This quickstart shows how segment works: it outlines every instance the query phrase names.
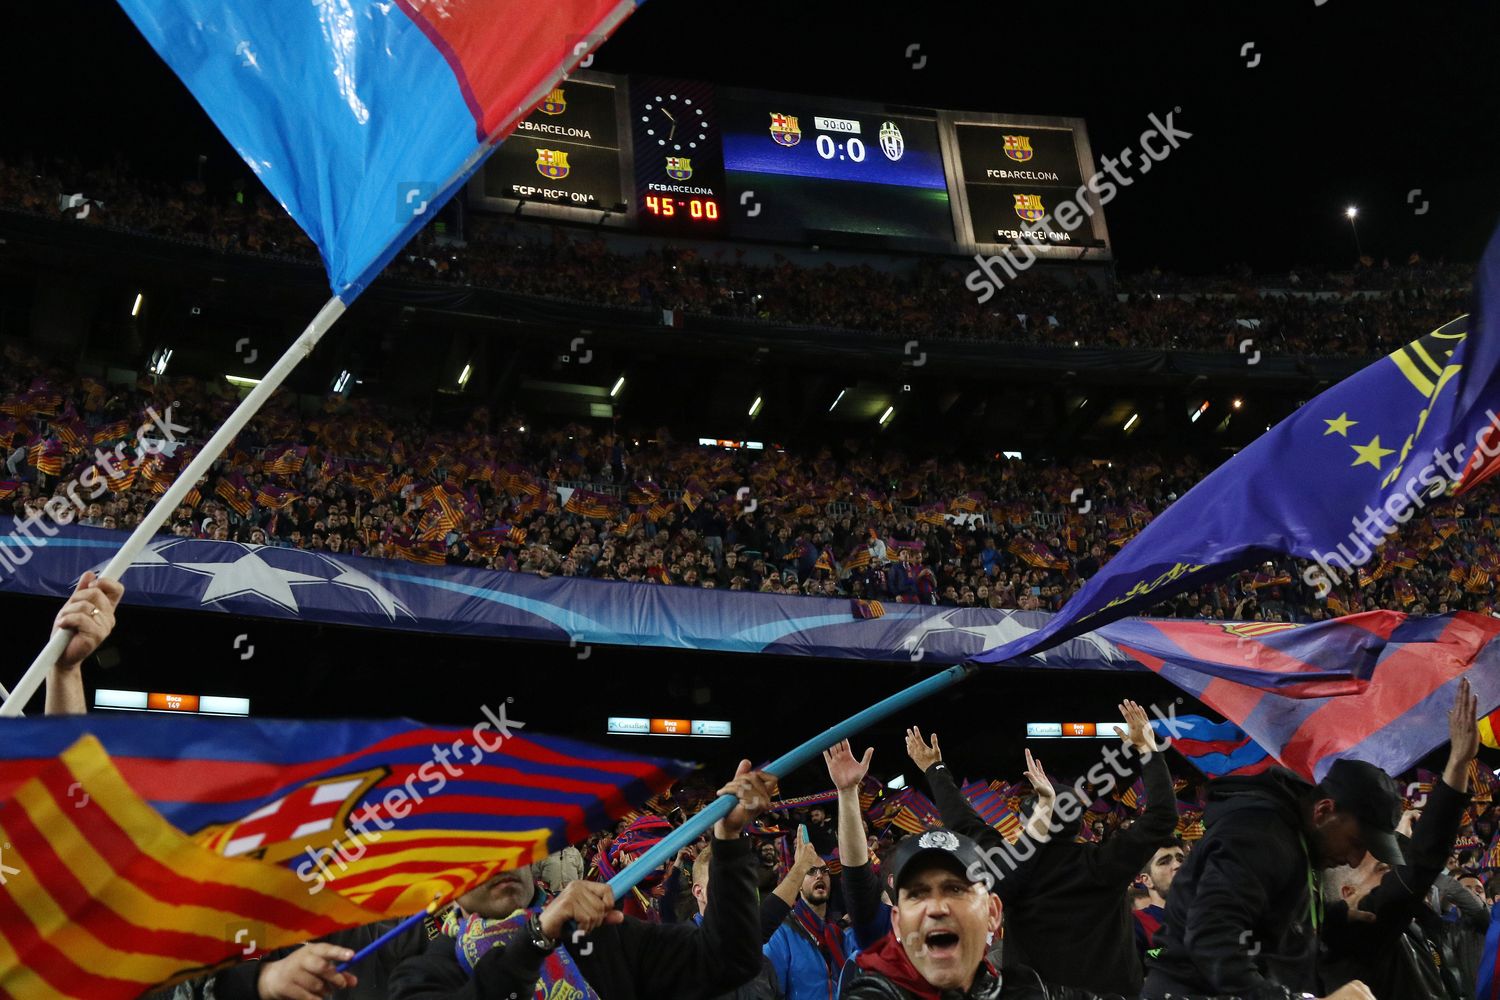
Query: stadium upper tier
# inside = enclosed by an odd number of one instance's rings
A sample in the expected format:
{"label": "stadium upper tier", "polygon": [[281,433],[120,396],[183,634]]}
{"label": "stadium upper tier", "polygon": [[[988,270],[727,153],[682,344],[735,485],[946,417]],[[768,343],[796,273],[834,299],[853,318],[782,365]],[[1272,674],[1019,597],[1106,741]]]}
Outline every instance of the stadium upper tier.
{"label": "stadium upper tier", "polygon": [[[1471,265],[1375,265],[1352,273],[1190,278],[1147,272],[1115,284],[1104,274],[1056,265],[1034,267],[982,302],[964,283],[974,259],[915,255],[895,257],[820,254],[806,248],[669,241],[478,213],[447,212],[418,236],[385,272],[392,277],[425,284],[498,290],[539,299],[634,310],[648,317],[720,317],[779,327],[824,328],[898,339],[1069,347],[1240,352],[1246,338],[1265,356],[1379,356],[1464,311]],[[168,186],[136,180],[128,171],[13,157],[0,162],[0,224],[6,215],[192,242],[220,251],[316,265],[314,246],[252,180],[219,192],[195,180]]]}

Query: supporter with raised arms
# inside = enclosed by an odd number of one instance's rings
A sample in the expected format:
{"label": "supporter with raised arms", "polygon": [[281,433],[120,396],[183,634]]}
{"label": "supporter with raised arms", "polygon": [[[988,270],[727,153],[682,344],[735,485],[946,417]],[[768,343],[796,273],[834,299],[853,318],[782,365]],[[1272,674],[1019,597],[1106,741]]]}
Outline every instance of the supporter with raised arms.
{"label": "supporter with raised arms", "polygon": [[[976,841],[990,859],[995,891],[1007,909],[1004,966],[1027,964],[1045,981],[1101,993],[1137,997],[1143,977],[1126,891],[1159,844],[1176,829],[1177,813],[1172,778],[1144,708],[1128,700],[1119,706],[1127,728],[1115,728],[1126,747],[1106,750],[1108,761],[1120,768],[1119,758],[1139,757],[1146,794],[1144,815],[1103,843],[1075,843],[1085,805],[1077,796],[1091,782],[1097,794],[1108,794],[1120,779],[1102,761],[1078,784],[1076,792],[1053,806],[1045,840],[1023,839],[1014,849],[977,814],[943,761],[936,733],[928,744],[917,727],[907,731],[908,755],[926,776],[945,826]],[[1050,785],[1036,761],[1028,757],[1028,773],[1037,781]]]}

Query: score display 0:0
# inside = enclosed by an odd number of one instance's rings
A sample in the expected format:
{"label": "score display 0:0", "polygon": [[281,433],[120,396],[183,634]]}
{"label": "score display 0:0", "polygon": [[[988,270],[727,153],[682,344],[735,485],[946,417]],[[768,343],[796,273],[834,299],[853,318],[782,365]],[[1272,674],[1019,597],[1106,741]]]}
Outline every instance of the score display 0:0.
{"label": "score display 0:0", "polygon": [[678,208],[684,208],[692,219],[718,220],[720,214],[717,201],[713,199],[693,198],[685,201],[651,195],[645,197],[645,205],[652,214],[664,217],[672,217],[677,214]]}

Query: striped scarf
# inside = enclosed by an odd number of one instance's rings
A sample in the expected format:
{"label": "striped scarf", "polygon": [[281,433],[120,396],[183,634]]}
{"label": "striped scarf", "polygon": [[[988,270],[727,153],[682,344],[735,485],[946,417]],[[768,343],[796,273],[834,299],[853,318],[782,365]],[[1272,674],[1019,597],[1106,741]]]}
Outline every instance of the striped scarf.
{"label": "striped scarf", "polygon": [[[527,923],[532,910],[521,910],[504,919],[485,918],[477,914],[462,914],[455,906],[443,917],[442,928],[444,933],[455,938],[457,962],[471,978],[479,962],[490,949],[498,945],[504,947],[527,934]],[[566,948],[558,947],[545,957],[536,986],[536,996],[550,998],[556,997],[571,1000],[599,1000],[599,994],[589,985]]]}
{"label": "striped scarf", "polygon": [[793,908],[792,916],[805,934],[817,945],[826,965],[830,986],[830,996],[832,996],[845,962],[844,941],[842,930],[835,921],[821,919],[799,895]]}

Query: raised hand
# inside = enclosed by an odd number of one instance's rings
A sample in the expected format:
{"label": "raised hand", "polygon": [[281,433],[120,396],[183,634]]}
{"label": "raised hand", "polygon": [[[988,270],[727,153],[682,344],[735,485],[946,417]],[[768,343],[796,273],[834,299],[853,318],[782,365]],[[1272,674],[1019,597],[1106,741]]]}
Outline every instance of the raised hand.
{"label": "raised hand", "polygon": [[936,733],[932,734],[930,746],[924,739],[919,728],[914,726],[908,729],[906,733],[906,749],[909,756],[919,769],[924,772],[942,760],[941,752]]}
{"label": "raised hand", "polygon": [[1156,752],[1160,748],[1157,744],[1154,731],[1150,724],[1146,711],[1138,704],[1130,700],[1125,700],[1118,707],[1128,727],[1128,731],[1115,726],[1115,732],[1119,737],[1132,745],[1143,755]]}
{"label": "raised hand", "polygon": [[777,778],[767,773],[752,770],[750,760],[742,760],[733,779],[715,793],[719,796],[734,794],[739,802],[727,816],[716,824],[715,835],[718,839],[734,839],[739,837],[745,826],[768,808],[777,791]]}
{"label": "raised hand", "polygon": [[1455,695],[1454,707],[1448,712],[1450,744],[1450,754],[1443,773],[1443,781],[1456,791],[1464,792],[1468,791],[1468,765],[1477,755],[1480,742],[1477,726],[1477,697],[1473,695],[1468,679],[1463,678]]}
{"label": "raised hand", "polygon": [[829,775],[836,789],[844,790],[858,786],[868,772],[873,753],[873,747],[867,748],[862,759],[855,759],[848,740],[844,740],[822,753]]}
{"label": "raised hand", "polygon": [[1038,799],[1044,801],[1051,801],[1055,796],[1054,788],[1044,769],[1041,761],[1033,756],[1028,748],[1025,752],[1026,763],[1025,774],[1037,795]]}

